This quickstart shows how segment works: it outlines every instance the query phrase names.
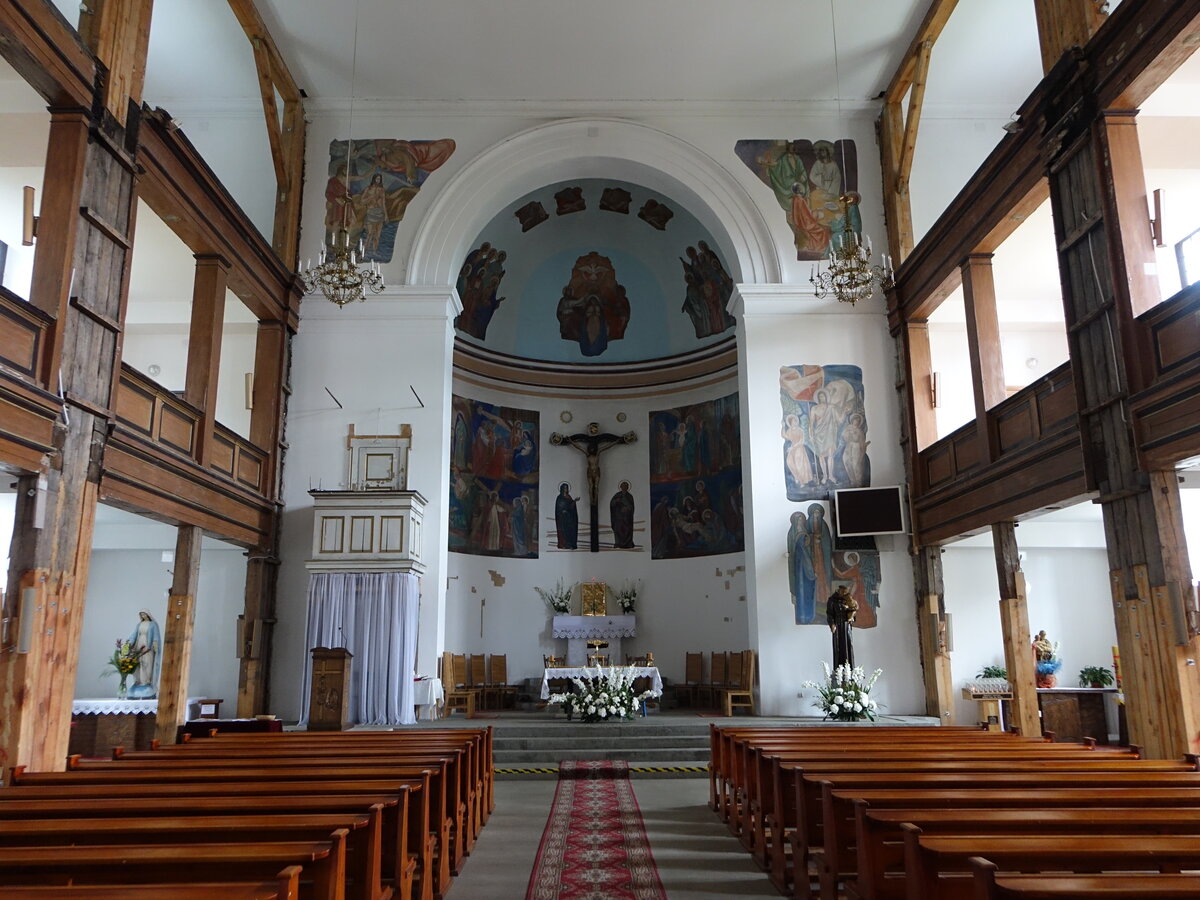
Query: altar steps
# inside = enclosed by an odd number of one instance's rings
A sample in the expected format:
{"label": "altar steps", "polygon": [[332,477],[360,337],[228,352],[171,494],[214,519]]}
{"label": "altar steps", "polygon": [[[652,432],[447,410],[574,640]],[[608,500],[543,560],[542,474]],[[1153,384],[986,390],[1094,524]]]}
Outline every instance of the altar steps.
{"label": "altar steps", "polygon": [[659,774],[685,774],[702,778],[706,773],[710,755],[709,725],[702,721],[665,725],[649,724],[655,719],[654,715],[628,723],[599,722],[586,724],[563,721],[544,722],[536,726],[509,726],[496,729],[493,736],[493,756],[498,778],[510,774],[534,774],[541,770],[556,771],[557,763],[563,760],[604,759],[628,761],[635,771],[641,769]]}

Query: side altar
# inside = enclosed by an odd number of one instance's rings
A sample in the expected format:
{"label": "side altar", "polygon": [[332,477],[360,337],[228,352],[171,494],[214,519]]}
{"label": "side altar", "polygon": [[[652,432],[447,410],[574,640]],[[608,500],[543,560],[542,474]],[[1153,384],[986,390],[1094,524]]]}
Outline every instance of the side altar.
{"label": "side altar", "polygon": [[607,653],[614,662],[619,663],[624,660],[621,649],[621,639],[636,637],[635,614],[609,616],[601,615],[555,615],[552,620],[553,638],[565,638],[568,642],[566,662],[568,667],[581,667],[587,665],[588,647],[587,642],[591,640],[608,641]]}

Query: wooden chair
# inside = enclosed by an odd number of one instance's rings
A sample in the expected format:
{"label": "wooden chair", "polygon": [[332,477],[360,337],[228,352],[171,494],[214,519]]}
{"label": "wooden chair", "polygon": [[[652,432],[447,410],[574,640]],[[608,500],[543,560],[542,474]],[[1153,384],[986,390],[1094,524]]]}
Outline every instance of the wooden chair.
{"label": "wooden chair", "polygon": [[708,687],[703,684],[703,651],[700,652],[687,652],[685,656],[685,678],[684,683],[675,686],[676,695],[681,698],[686,697],[689,706],[696,706]]}
{"label": "wooden chair", "polygon": [[445,699],[443,716],[448,717],[454,709],[462,709],[467,718],[473,717],[479,700],[479,692],[468,685],[466,656],[462,654],[454,654],[447,652],[443,654],[443,683]]}
{"label": "wooden chair", "polygon": [[716,706],[719,693],[728,686],[728,674],[729,660],[727,652],[711,651],[710,656],[709,681],[703,685],[700,693],[708,697],[712,706]]}
{"label": "wooden chair", "polygon": [[515,708],[517,693],[517,685],[508,684],[506,654],[490,654],[488,661],[488,675],[487,684],[484,690],[485,707],[494,709]]}
{"label": "wooden chair", "polygon": [[729,686],[721,692],[724,715],[733,716],[733,707],[748,708],[751,715],[755,712],[752,692],[755,666],[755,650],[745,650],[738,654],[732,654],[731,663],[732,670],[728,678]]}

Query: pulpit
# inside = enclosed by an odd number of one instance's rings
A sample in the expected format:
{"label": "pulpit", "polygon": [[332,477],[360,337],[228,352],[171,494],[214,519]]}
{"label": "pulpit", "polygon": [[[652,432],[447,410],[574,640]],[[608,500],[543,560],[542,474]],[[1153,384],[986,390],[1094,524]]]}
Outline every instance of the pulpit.
{"label": "pulpit", "polygon": [[568,640],[566,663],[568,667],[582,667],[587,665],[588,641],[606,641],[609,645],[605,652],[611,660],[622,660],[621,639],[636,636],[635,615],[600,616],[594,615],[576,616],[562,615],[553,617],[553,637]]}
{"label": "pulpit", "polygon": [[308,729],[314,731],[341,731],[347,729],[350,706],[351,653],[344,648],[331,648],[317,647],[312,650],[312,668],[308,722]]}

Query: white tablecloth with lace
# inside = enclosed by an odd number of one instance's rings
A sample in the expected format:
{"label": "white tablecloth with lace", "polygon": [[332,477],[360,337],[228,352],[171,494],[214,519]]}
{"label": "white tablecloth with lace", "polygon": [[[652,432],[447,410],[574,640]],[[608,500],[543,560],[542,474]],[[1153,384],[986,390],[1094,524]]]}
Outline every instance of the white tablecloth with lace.
{"label": "white tablecloth with lace", "polygon": [[552,622],[552,634],[554,638],[605,640],[636,637],[636,615],[630,614],[609,616],[582,616],[554,615]]}
{"label": "white tablecloth with lace", "polygon": [[73,700],[72,715],[105,714],[138,714],[157,713],[158,705],[158,699],[143,699],[125,700],[113,698],[90,698]]}
{"label": "white tablecloth with lace", "polygon": [[[543,677],[540,698],[546,701],[550,696],[549,680],[553,679],[596,677],[597,674],[606,675],[613,670],[610,668],[584,667],[545,668]],[[621,670],[631,672],[636,678],[646,677],[651,679],[652,696],[661,696],[663,684],[657,667],[616,667]]]}

